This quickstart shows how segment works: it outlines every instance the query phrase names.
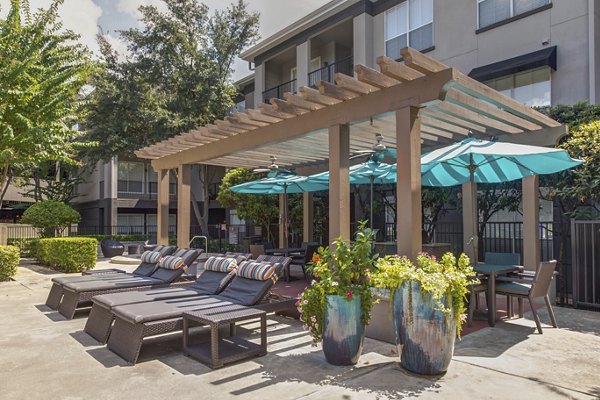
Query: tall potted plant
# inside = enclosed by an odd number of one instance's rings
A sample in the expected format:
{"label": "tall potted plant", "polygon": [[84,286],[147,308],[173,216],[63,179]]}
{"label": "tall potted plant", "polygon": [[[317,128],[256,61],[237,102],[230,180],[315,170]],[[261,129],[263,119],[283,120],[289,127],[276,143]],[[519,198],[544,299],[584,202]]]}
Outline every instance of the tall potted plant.
{"label": "tall potted plant", "polygon": [[362,222],[354,242],[350,243],[341,239],[334,241],[332,247],[320,248],[313,258],[309,268],[314,278],[312,285],[303,292],[299,301],[298,308],[301,314],[301,318],[312,337],[315,344],[323,340],[323,351],[328,362],[334,365],[354,365],[358,360],[362,351],[365,324],[369,321],[374,299],[371,291],[370,274],[377,258],[372,253],[373,234]]}
{"label": "tall potted plant", "polygon": [[378,272],[372,277],[376,287],[389,289],[392,296],[390,303],[398,351],[401,356],[401,363],[404,368],[415,373],[427,375],[436,375],[446,372],[453,354],[455,337],[460,337],[462,325],[465,321],[466,301],[469,286],[474,282],[475,273],[467,256],[462,253],[457,261],[453,253],[447,253],[439,260],[425,253],[419,253],[416,264],[406,257],[391,256],[378,260]]}

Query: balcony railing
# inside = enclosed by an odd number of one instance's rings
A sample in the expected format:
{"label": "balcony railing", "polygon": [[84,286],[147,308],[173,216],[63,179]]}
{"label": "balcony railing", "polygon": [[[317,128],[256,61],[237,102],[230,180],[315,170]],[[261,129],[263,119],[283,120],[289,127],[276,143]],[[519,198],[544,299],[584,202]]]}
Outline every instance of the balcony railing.
{"label": "balcony railing", "polygon": [[[156,200],[157,196],[158,184],[155,182],[147,182],[144,186],[144,183],[140,181],[134,181],[118,180],[118,198],[130,198],[150,200]],[[176,196],[177,187],[177,183],[169,182],[169,196]]]}
{"label": "balcony railing", "polygon": [[296,93],[297,91],[297,81],[298,80],[294,79],[287,82],[281,84],[272,88],[263,91],[263,100],[265,103],[269,103],[271,98],[277,98],[282,99],[285,92]]}
{"label": "balcony railing", "polygon": [[324,67],[311,72],[308,75],[308,80],[309,86],[313,87],[316,86],[319,81],[326,81],[332,83],[334,83],[336,73],[342,73],[351,76],[353,75],[353,58],[354,57],[351,56],[338,60]]}

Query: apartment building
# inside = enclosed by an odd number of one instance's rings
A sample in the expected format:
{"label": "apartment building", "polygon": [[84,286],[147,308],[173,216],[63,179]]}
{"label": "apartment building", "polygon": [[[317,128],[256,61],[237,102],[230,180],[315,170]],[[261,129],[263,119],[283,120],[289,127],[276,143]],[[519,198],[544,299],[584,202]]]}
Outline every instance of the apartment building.
{"label": "apartment building", "polygon": [[[73,201],[73,205],[80,213],[82,218],[80,228],[88,231],[102,233],[154,233],[156,228],[157,192],[157,174],[148,161],[134,158],[115,158],[108,162],[99,162],[94,169],[84,177],[85,182],[77,186],[76,192],[77,196]],[[209,166],[205,175],[200,166],[193,166],[191,180],[192,201],[196,203],[190,216],[191,226],[201,225],[195,212],[201,212],[204,202],[209,201],[209,224],[221,224],[225,219],[225,210],[215,201],[219,184],[225,172],[224,168]],[[172,175],[170,186],[170,208],[173,210],[169,217],[170,231],[175,232],[176,224],[177,187],[176,178]],[[203,183],[204,177],[208,177],[208,186]]]}
{"label": "apartment building", "polygon": [[311,86],[320,80],[333,81],[335,73],[353,74],[353,65],[361,64],[375,68],[377,57],[384,55],[399,60],[401,47],[411,46],[529,105],[569,104],[583,99],[596,104],[600,94],[600,3],[593,0],[352,0],[334,0],[244,52],[241,57],[249,62],[254,71],[253,75],[237,83],[246,107],[252,107],[273,97],[283,98],[285,92],[295,92],[299,86]]}

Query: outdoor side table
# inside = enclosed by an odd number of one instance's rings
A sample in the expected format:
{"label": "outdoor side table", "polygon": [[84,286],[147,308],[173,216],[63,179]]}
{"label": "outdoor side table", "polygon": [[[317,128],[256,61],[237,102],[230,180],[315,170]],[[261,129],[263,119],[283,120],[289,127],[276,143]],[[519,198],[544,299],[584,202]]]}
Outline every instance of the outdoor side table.
{"label": "outdoor side table", "polygon": [[[211,309],[186,312],[183,315],[183,353],[206,364],[212,368],[220,368],[225,364],[256,356],[261,356],[267,354],[266,311],[235,305]],[[235,323],[260,318],[261,342],[257,344],[235,335]],[[210,326],[211,341],[198,344],[189,344],[189,327],[198,324]],[[219,328],[224,325],[229,325],[231,337],[225,338],[219,338]]]}

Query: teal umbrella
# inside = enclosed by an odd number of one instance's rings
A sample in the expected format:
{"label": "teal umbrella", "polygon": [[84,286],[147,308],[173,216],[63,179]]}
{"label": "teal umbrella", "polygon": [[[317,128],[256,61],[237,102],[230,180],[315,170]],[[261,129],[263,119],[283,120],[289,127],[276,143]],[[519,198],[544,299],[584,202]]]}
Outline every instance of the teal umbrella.
{"label": "teal umbrella", "polygon": [[[469,138],[460,142],[433,151],[422,156],[421,161],[422,182],[423,186],[454,186],[469,182],[480,183],[495,183],[506,182],[521,179],[528,176],[550,174],[566,170],[581,165],[582,161],[570,158],[566,151],[558,149],[490,141],[473,138]],[[477,258],[477,221],[475,218],[472,229],[475,233],[473,245],[474,257]]]}
{"label": "teal umbrella", "polygon": [[[390,184],[396,182],[396,164],[388,164],[383,162],[379,162],[378,159],[383,157],[373,156],[368,161],[349,167],[349,176],[350,184],[359,185],[370,184],[370,227],[373,228],[373,189],[375,184]],[[309,176],[309,182],[322,185],[329,185],[329,171]]]}
{"label": "teal umbrella", "polygon": [[482,183],[497,183],[511,181],[534,175],[552,174],[581,165],[582,161],[570,158],[566,151],[559,149],[499,142],[488,141],[474,138],[469,138],[459,142],[433,151],[422,156],[421,161],[422,182],[423,186],[454,186],[469,182]]}
{"label": "teal umbrella", "polygon": [[231,187],[230,190],[237,193],[271,195],[272,194],[284,194],[284,200],[282,221],[284,228],[284,237],[285,243],[281,243],[282,247],[287,247],[288,223],[287,194],[294,193],[300,193],[324,190],[328,190],[328,185],[315,182],[309,182],[308,177],[300,176],[290,171],[274,169],[269,172],[265,178],[237,185]]}

